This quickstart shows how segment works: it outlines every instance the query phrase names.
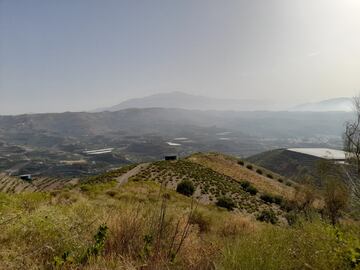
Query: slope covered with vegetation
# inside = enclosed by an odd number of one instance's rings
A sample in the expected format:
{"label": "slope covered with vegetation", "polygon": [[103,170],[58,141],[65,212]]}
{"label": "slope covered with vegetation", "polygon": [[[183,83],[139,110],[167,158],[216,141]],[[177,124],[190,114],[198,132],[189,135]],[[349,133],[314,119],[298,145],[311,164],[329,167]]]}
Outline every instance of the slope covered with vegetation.
{"label": "slope covered with vegetation", "polygon": [[[136,167],[125,167],[96,177],[83,179],[76,185],[40,192],[0,193],[0,269],[360,269],[360,225],[355,221],[345,218],[334,226],[316,208],[303,208],[288,213],[277,204],[266,200],[269,191],[255,181],[256,171],[247,168],[228,157],[216,154],[193,156],[187,159],[174,162],[156,162],[143,167],[137,175],[130,177],[129,182],[121,186],[116,180]],[[193,184],[195,191],[193,195],[184,196],[174,190],[185,180]],[[232,199],[236,204],[232,211],[215,205],[224,196]],[[256,179],[263,181],[274,181],[280,190],[291,191],[292,187],[278,181],[274,174],[274,178]],[[247,180],[238,178],[237,170],[251,170]],[[219,164],[230,166],[222,174],[219,167],[209,167],[216,159]],[[273,224],[267,216],[272,210],[279,220]],[[291,222],[281,222],[282,216],[292,214]],[[250,194],[249,184],[258,190],[256,194]]]}

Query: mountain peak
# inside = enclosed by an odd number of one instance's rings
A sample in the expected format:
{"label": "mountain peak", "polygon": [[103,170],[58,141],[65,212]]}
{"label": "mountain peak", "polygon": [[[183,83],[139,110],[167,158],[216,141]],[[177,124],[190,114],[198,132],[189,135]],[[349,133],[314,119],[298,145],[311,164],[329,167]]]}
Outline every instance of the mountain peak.
{"label": "mountain peak", "polygon": [[198,95],[189,94],[185,92],[177,91],[160,93],[140,98],[135,98],[124,101],[117,105],[108,108],[98,109],[94,111],[116,111],[131,108],[149,108],[153,107],[170,108],[176,108],[194,110],[232,110],[245,111],[268,110],[274,109],[273,102],[262,100],[240,99],[227,99],[207,97]]}

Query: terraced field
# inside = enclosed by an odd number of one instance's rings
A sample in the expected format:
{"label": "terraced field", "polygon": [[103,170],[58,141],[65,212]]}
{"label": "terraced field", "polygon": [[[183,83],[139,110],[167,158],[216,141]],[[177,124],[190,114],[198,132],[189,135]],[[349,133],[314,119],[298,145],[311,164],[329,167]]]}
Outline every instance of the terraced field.
{"label": "terraced field", "polygon": [[[204,204],[216,204],[220,198],[224,197],[232,200],[235,204],[235,211],[257,216],[261,212],[267,210],[273,210],[278,217],[284,216],[285,212],[282,203],[289,199],[294,189],[284,183],[280,183],[278,175],[272,174],[270,180],[270,172],[266,170],[265,175],[260,175],[252,169],[247,169],[244,165],[239,165],[236,160],[226,158],[226,156],[214,154],[198,154],[185,159],[178,160],[173,162],[165,161],[160,161],[149,164],[135,165],[126,166],[100,175],[83,178],[78,181],[77,180],[52,178],[48,177],[39,177],[30,182],[17,178],[4,175],[0,175],[0,192],[17,193],[25,191],[48,191],[61,188],[67,185],[73,185],[80,181],[83,184],[88,184],[101,183],[119,180],[121,176],[137,168],[136,173],[131,176],[126,180],[135,181],[155,181],[163,184],[165,188],[176,189],[179,182],[183,180],[189,180],[194,184],[195,190],[194,197],[200,202]],[[268,201],[263,197],[270,196],[276,196],[277,200]]]}
{"label": "terraced field", "polygon": [[67,185],[72,185],[76,183],[76,180],[70,179],[64,179],[48,177],[39,177],[30,182],[28,181],[22,180],[16,177],[9,176],[4,174],[0,174],[0,192],[13,193],[27,192],[40,191],[46,191],[63,188]]}
{"label": "terraced field", "polygon": [[226,175],[217,172],[211,169],[188,160],[179,160],[175,162],[161,161],[153,163],[148,167],[135,176],[129,179],[135,181],[143,181],[150,180],[159,182],[164,184],[165,187],[175,189],[178,183],[183,180],[188,180],[192,181],[196,189],[194,196],[199,201],[206,204],[213,204],[221,197],[225,196],[230,198],[236,203],[236,211],[255,215],[261,211],[272,209],[276,214],[280,216],[284,214],[279,205],[266,203],[260,198],[262,194],[259,193],[255,194],[248,191],[248,182],[241,182]]}
{"label": "terraced field", "polygon": [[207,154],[195,154],[189,157],[188,160],[212,169],[217,172],[228,176],[240,182],[245,180],[250,182],[260,191],[282,196],[288,199],[292,199],[294,195],[296,183],[277,174],[271,171],[256,165],[236,159],[236,158],[216,153],[211,153]]}

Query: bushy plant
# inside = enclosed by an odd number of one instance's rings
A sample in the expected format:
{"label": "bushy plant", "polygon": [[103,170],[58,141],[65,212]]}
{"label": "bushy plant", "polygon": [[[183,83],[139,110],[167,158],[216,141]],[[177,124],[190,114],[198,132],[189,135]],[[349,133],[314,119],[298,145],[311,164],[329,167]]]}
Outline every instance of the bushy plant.
{"label": "bushy plant", "polygon": [[241,187],[244,189],[246,189],[251,185],[250,182],[246,181],[244,181],[240,183]]}
{"label": "bushy plant", "polygon": [[219,198],[218,199],[218,200],[216,204],[217,206],[225,208],[231,211],[232,210],[235,208],[235,204],[234,202],[231,198],[224,196]]}
{"label": "bushy plant", "polygon": [[267,193],[263,194],[260,196],[260,199],[267,203],[274,203],[274,197],[271,195]]}
{"label": "bushy plant", "polygon": [[246,167],[247,169],[252,170],[253,168],[254,167],[250,164],[249,163]]}
{"label": "bushy plant", "polygon": [[283,201],[283,197],[282,197],[278,195],[274,196],[273,195],[273,200],[275,204],[282,205]]}
{"label": "bushy plant", "polygon": [[257,220],[264,222],[270,223],[272,224],[276,224],[278,221],[278,219],[274,211],[270,209],[268,210],[264,210],[258,215]]}
{"label": "bushy plant", "polygon": [[257,169],[256,172],[257,173],[261,175],[263,174],[263,173],[261,169]]}
{"label": "bushy plant", "polygon": [[186,196],[192,196],[195,191],[195,188],[193,184],[190,180],[182,180],[177,186],[176,192],[177,190],[177,192]]}
{"label": "bushy plant", "polygon": [[258,191],[254,186],[252,186],[250,182],[246,181],[240,183],[241,186],[244,190],[252,195],[256,195]]}
{"label": "bushy plant", "polygon": [[267,174],[267,177],[271,179],[273,179],[273,175],[271,174]]}
{"label": "bushy plant", "polygon": [[252,195],[256,195],[258,191],[254,186],[250,186],[245,190]]}
{"label": "bushy plant", "polygon": [[244,166],[245,163],[243,162],[245,161],[239,160],[237,163],[242,166]]}

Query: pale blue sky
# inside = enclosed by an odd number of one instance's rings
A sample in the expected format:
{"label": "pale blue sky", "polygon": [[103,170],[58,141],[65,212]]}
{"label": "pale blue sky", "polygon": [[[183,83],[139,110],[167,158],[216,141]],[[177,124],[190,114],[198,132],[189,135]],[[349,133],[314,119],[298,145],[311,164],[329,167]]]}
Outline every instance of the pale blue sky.
{"label": "pale blue sky", "polygon": [[360,1],[356,0],[221,0],[183,0],[179,1],[139,0],[63,0],[59,1],[39,0],[0,0],[0,114],[31,112],[66,111],[86,110],[118,103],[128,98],[176,90],[194,94],[228,98],[277,99],[291,104],[342,96],[352,96],[360,90]]}

